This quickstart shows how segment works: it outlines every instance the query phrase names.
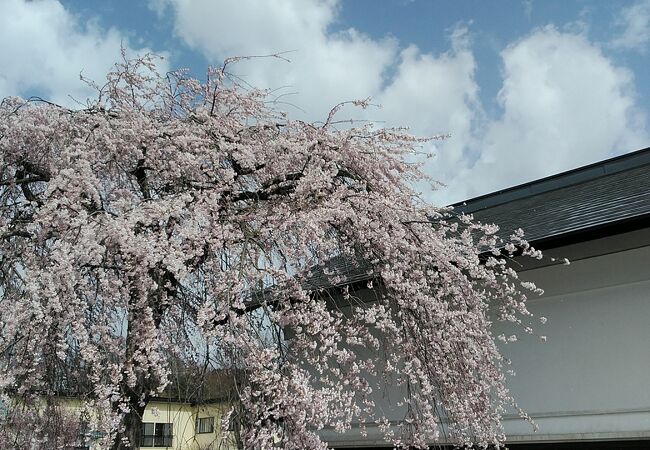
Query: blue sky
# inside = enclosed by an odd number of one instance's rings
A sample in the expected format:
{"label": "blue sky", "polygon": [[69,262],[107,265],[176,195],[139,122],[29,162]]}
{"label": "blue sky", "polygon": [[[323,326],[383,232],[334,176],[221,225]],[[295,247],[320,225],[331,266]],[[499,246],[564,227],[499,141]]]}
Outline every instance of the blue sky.
{"label": "blue sky", "polygon": [[434,202],[447,204],[649,146],[648,109],[650,95],[648,47],[650,40],[650,0],[605,1],[531,0],[230,0],[85,0],[0,0],[0,96],[37,94],[69,105],[92,94],[79,81],[79,72],[100,81],[124,44],[132,54],[152,51],[166,56],[162,69],[187,67],[200,78],[209,64],[219,64],[225,57],[283,52],[290,61],[256,60],[236,65],[236,73],[258,87],[275,89],[279,106],[294,116],[316,121],[324,117],[331,106],[345,100],[370,97],[383,108],[343,112],[351,118],[375,120],[386,125],[409,126],[416,135],[451,134],[447,140],[427,145],[423,150],[435,156],[425,162],[424,170],[447,187],[423,195]]}

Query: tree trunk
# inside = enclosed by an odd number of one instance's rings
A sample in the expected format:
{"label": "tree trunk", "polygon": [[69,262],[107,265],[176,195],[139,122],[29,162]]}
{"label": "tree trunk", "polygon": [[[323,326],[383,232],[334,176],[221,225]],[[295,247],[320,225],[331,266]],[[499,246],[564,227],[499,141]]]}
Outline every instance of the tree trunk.
{"label": "tree trunk", "polygon": [[[117,435],[110,450],[140,450],[142,427],[142,418],[153,389],[156,383],[152,377],[138,371],[138,364],[132,359],[138,346],[137,335],[138,324],[141,318],[140,311],[134,307],[140,294],[136,288],[131,287],[129,307],[130,310],[127,323],[125,362],[136,367],[136,383],[132,388],[126,384],[126,372],[119,390],[126,395],[128,399],[129,412],[124,417],[122,424],[124,430]],[[165,310],[165,306],[160,304],[156,295],[150,295],[147,305],[152,305],[154,312],[154,323],[157,330],[159,326]],[[172,276],[168,281],[176,283]],[[135,287],[137,283],[135,280],[131,282]],[[119,405],[113,405],[114,411]],[[152,277],[156,277],[156,273],[152,273]],[[164,284],[158,278],[159,284]]]}
{"label": "tree trunk", "polygon": [[[118,432],[113,443],[111,450],[136,450],[140,448],[141,438],[142,418],[148,398],[143,399],[142,394],[146,391],[145,384],[145,380],[142,374],[137,372],[137,363],[132,360],[138,344],[136,339],[137,331],[138,311],[131,310],[128,316],[126,338],[125,366],[123,374],[123,378],[120,384],[120,391],[128,400],[129,411],[124,416],[122,423],[123,431]],[[134,365],[136,372],[136,384],[130,387],[127,383],[128,376],[126,368],[129,365]],[[138,294],[137,289],[132,288],[129,305],[132,309]],[[118,412],[120,404],[113,404],[113,411]]]}
{"label": "tree trunk", "polygon": [[112,450],[136,450],[140,449],[142,425],[142,420],[143,414],[146,408],[146,401],[143,406],[140,406],[139,398],[131,397],[129,412],[124,417],[123,424],[124,428],[123,432],[118,433],[111,449]]}

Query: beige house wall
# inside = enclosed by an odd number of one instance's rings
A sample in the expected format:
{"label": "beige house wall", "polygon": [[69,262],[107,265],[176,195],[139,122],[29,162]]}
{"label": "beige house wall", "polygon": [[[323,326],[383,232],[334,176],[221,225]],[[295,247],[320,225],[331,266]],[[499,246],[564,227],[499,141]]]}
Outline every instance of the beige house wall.
{"label": "beige house wall", "polygon": [[[193,405],[185,403],[154,401],[148,404],[143,416],[143,422],[164,423],[173,423],[173,439],[171,447],[145,447],[153,449],[198,450],[227,450],[236,449],[234,437],[230,434],[223,436],[221,432],[221,417],[228,412],[229,405],[225,403],[214,403],[203,405]],[[207,418],[214,417],[214,433],[196,433],[195,426],[197,418]]]}
{"label": "beige house wall", "polygon": [[[173,436],[172,445],[168,447],[142,447],[142,449],[163,450],[233,450],[237,449],[234,433],[228,432],[224,435],[221,431],[221,419],[228,411],[230,407],[227,402],[214,402],[202,405],[196,405],[178,402],[156,400],[148,404],[143,415],[142,423],[171,423]],[[70,397],[59,397],[56,402],[60,412],[70,417],[78,417],[82,413],[83,403],[81,399]],[[214,418],[214,427],[212,433],[196,433],[196,422],[197,418]],[[93,443],[91,439],[87,444],[91,450],[102,450],[98,443]],[[99,412],[91,412],[92,415]]]}

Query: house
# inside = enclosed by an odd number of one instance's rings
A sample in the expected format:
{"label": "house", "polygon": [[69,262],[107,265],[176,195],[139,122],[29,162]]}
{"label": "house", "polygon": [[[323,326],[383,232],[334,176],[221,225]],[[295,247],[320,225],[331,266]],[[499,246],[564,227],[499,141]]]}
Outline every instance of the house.
{"label": "house", "polygon": [[[539,427],[537,432],[526,422],[514,415],[504,417],[509,448],[522,450],[563,449],[650,449],[650,152],[649,148],[455,204],[456,210],[472,214],[482,223],[497,223],[505,236],[518,228],[525,230],[527,239],[547,256],[542,261],[516,260],[520,278],[534,282],[545,290],[544,296],[530,300],[529,308],[535,315],[548,317],[548,323],[535,331],[548,337],[545,343],[536,336],[524,336],[502,348],[517,374],[507,382],[518,405],[530,414]],[[379,448],[386,445],[377,429],[368,426],[367,436],[362,436],[358,428],[341,435],[325,429],[322,436],[335,448]],[[336,269],[351,283],[363,281],[368,271],[340,260]],[[376,402],[386,410],[392,409],[389,401],[379,397]],[[495,334],[509,331],[505,325],[496,324]],[[357,296],[373,295],[361,285]],[[565,257],[571,261],[570,265],[561,264]]]}
{"label": "house", "polygon": [[233,436],[223,436],[220,424],[221,417],[227,413],[230,406],[227,402],[219,400],[206,401],[201,404],[194,404],[187,402],[170,401],[162,398],[158,398],[149,402],[142,419],[143,424],[140,448],[187,450],[222,450],[237,449],[236,443]]}
{"label": "house", "polygon": [[[221,430],[221,419],[228,411],[231,405],[227,399],[212,399],[196,403],[165,398],[153,398],[147,405],[143,415],[140,448],[179,450],[233,450],[238,448],[234,433]],[[11,430],[0,430],[0,448],[4,448],[5,442],[12,442],[14,448],[33,448],[34,428],[34,420],[50,431],[44,438],[49,445],[63,445],[63,448],[78,450],[100,450],[101,433],[89,432],[87,426],[89,413],[101,418],[101,411],[86,410],[79,396],[57,396],[46,401],[36,401],[16,411],[24,416],[18,418],[19,429]],[[11,436],[4,436],[5,431],[10,432]]]}

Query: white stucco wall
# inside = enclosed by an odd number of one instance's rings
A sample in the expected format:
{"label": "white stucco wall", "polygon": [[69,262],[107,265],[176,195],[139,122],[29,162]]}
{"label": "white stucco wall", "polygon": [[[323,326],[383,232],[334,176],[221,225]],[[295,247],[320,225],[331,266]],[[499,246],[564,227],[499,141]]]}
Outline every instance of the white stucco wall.
{"label": "white stucco wall", "polygon": [[[543,296],[530,301],[529,308],[534,314],[548,318],[548,324],[536,326],[537,333],[548,336],[545,343],[535,336],[520,335],[520,341],[506,345],[503,349],[517,375],[509,380],[509,387],[520,406],[534,418],[540,429],[535,434],[530,424],[516,417],[506,417],[505,426],[510,441],[557,441],[650,438],[650,229],[635,232],[551,250],[547,254],[572,259],[571,266],[551,264],[520,270],[521,277],[535,282],[546,291]],[[324,438],[335,446],[366,446],[383,443],[378,433],[370,428],[368,437],[362,438],[355,429],[343,435],[324,431]],[[391,408],[389,398],[398,396],[380,392],[377,401],[385,408]],[[498,324],[494,334],[511,331],[506,327]]]}
{"label": "white stucco wall", "polygon": [[[534,281],[546,291],[544,296],[530,301],[529,308],[534,314],[548,317],[548,323],[537,329],[548,337],[547,343],[541,344],[537,338],[525,336],[516,343],[505,346],[504,352],[511,360],[517,375],[509,381],[509,385],[520,406],[534,417],[540,430],[532,435],[530,427],[515,419],[506,420],[506,427],[511,440],[558,440],[650,437],[650,259],[649,232],[645,231],[581,244],[548,252],[559,255],[568,254],[572,260],[571,266],[553,266],[521,271],[521,277]],[[638,248],[619,249],[638,245]]]}

